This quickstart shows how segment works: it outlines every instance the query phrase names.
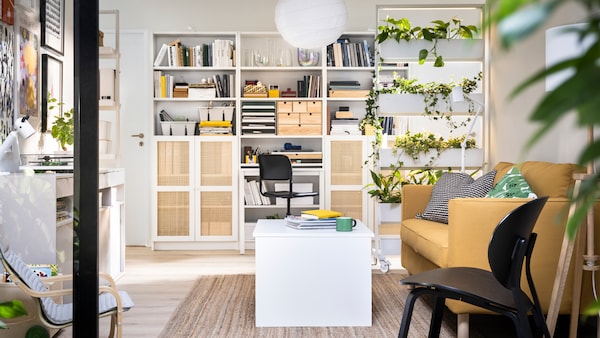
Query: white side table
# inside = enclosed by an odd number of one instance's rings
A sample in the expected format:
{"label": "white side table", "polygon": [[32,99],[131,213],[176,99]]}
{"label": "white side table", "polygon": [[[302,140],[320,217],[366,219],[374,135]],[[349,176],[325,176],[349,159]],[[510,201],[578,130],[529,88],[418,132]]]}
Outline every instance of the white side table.
{"label": "white side table", "polygon": [[374,233],[359,221],[353,232],[338,232],[334,229],[298,230],[286,226],[284,220],[258,220],[254,231],[256,263],[256,327],[309,326],[372,326],[371,245]]}

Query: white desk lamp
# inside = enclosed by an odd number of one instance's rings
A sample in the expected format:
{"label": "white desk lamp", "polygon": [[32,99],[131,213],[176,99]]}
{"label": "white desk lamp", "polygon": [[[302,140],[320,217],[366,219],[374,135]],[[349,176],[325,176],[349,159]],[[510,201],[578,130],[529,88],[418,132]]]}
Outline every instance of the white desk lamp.
{"label": "white desk lamp", "polygon": [[477,118],[480,114],[483,109],[483,104],[477,100],[469,96],[467,100],[465,97],[465,94],[462,89],[462,87],[454,87],[452,90],[452,97],[451,95],[452,102],[456,102],[471,101],[477,106],[475,114],[472,119],[471,123],[469,125],[468,130],[463,141],[461,143],[461,172],[465,174],[465,167],[466,149],[467,139],[472,136],[472,132],[476,122]]}
{"label": "white desk lamp", "polygon": [[15,124],[15,130],[11,131],[7,138],[5,140],[0,146],[0,172],[7,172],[11,173],[18,172],[21,163],[20,158],[20,153],[18,141],[18,136],[20,135],[26,139],[35,133],[34,129],[28,121],[29,116],[27,116],[18,119]]}

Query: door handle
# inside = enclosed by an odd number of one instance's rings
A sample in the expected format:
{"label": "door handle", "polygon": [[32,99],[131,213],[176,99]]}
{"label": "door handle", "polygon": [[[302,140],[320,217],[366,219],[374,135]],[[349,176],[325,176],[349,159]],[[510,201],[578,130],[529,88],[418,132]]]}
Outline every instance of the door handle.
{"label": "door handle", "polygon": [[145,138],[144,137],[144,134],[142,133],[138,133],[140,134],[134,134],[130,136],[133,137],[137,137],[141,139]]}

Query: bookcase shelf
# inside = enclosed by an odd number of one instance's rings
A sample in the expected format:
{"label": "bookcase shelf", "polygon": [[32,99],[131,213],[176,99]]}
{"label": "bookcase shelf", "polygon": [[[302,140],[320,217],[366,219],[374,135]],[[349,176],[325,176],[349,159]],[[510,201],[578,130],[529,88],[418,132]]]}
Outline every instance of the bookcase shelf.
{"label": "bookcase shelf", "polygon": [[[153,149],[154,167],[162,166],[161,161],[180,161],[188,155],[186,173],[177,172],[172,174],[187,176],[183,186],[166,186],[155,183],[153,187],[153,202],[157,210],[162,210],[163,216],[153,216],[153,242],[156,249],[177,249],[177,242],[187,242],[178,247],[215,248],[215,245],[203,246],[206,236],[194,230],[202,216],[200,210],[207,210],[200,192],[228,191],[233,198],[231,204],[225,201],[220,205],[229,211],[233,221],[228,235],[208,238],[221,249],[234,248],[243,253],[247,245],[252,246],[251,231],[256,220],[277,214],[284,216],[286,206],[273,203],[267,205],[246,204],[244,198],[244,179],[258,177],[258,163],[246,163],[246,151],[277,152],[286,151],[285,143],[301,147],[301,152],[320,154],[320,159],[302,159],[304,154],[298,155],[293,167],[296,183],[310,183],[320,194],[313,203],[292,207],[297,214],[303,209],[327,208],[341,205],[330,192],[324,189],[330,170],[327,164],[334,155],[328,152],[330,121],[335,111],[344,106],[354,113],[357,123],[365,114],[365,97],[329,97],[329,81],[357,80],[363,93],[372,87],[374,73],[373,60],[374,34],[369,32],[352,32],[345,34],[341,38],[369,46],[371,66],[349,66],[335,67],[328,63],[328,46],[311,52],[319,52],[319,60],[313,65],[303,66],[299,64],[297,50],[285,42],[277,32],[155,32],[153,36],[152,59],[159,62],[154,64],[153,71],[171,75],[175,83],[191,83],[210,78],[214,74],[228,74],[232,80],[231,97],[192,98],[152,96],[152,118],[154,122]],[[210,160],[211,165],[231,167],[231,176],[240,178],[229,185],[214,187],[197,186],[198,168],[203,164],[197,160],[202,153],[198,146],[206,142],[219,142],[220,136],[174,136],[162,135],[159,114],[163,109],[176,119],[198,121],[197,107],[209,105],[217,106],[226,104],[235,107],[231,135],[226,137],[231,146],[231,152],[219,159]],[[162,46],[178,39],[183,45],[206,44],[218,39],[227,39],[233,42],[232,67],[169,67],[166,60],[156,60]],[[164,201],[160,202],[167,192],[177,192],[172,198],[187,197],[183,213],[190,216],[177,218],[188,228],[181,236],[171,235],[168,229],[174,220],[165,218]],[[269,133],[260,133],[262,126],[252,133],[249,126],[260,120],[259,115],[245,114],[248,107],[263,103],[271,106],[274,122],[267,125]],[[260,81],[268,91],[264,98],[244,96],[244,87],[251,82]],[[298,81],[313,76],[316,97],[299,97]],[[336,144],[356,141],[367,144],[367,137],[360,135],[336,136]],[[361,177],[361,183],[351,187],[361,202],[367,193],[361,189],[367,182]],[[352,214],[366,218],[366,205],[351,206]],[[254,57],[258,54],[267,55],[270,61],[265,65],[255,64]],[[352,163],[358,172],[364,171],[362,163]],[[296,93],[293,97],[283,95],[291,91]],[[161,231],[161,222],[165,222],[166,231]],[[154,178],[159,174],[155,167]],[[185,151],[178,148],[184,144]]]}

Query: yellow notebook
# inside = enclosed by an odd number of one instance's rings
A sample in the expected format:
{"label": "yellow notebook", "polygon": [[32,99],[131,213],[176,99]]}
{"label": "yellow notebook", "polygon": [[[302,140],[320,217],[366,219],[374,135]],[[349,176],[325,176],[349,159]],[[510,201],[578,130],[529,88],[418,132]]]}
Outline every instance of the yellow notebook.
{"label": "yellow notebook", "polygon": [[309,219],[316,219],[333,218],[342,216],[342,213],[340,212],[329,210],[318,209],[314,210],[306,210],[302,211],[301,216],[302,218]]}

